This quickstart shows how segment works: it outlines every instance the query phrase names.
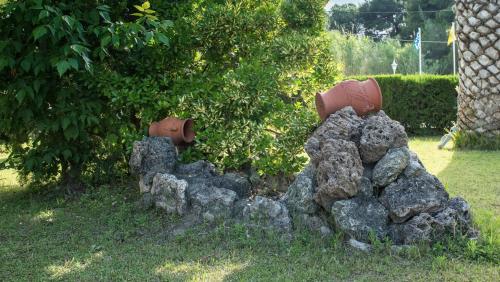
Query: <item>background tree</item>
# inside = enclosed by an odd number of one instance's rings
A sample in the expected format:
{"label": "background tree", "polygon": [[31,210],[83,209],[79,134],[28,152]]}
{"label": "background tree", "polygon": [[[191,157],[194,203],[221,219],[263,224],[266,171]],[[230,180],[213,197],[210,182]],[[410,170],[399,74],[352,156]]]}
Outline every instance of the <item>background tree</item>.
{"label": "background tree", "polygon": [[353,4],[345,4],[339,5],[335,4],[329,12],[329,30],[339,30],[345,33],[357,34],[362,32],[363,28],[360,20],[359,9],[357,5]]}

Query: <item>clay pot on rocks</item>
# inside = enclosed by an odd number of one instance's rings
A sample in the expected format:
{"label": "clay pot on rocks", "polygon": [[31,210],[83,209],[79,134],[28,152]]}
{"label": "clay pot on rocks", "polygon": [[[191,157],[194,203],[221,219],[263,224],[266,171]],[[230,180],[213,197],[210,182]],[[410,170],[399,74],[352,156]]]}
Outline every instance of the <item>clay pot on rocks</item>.
{"label": "clay pot on rocks", "polygon": [[154,122],[150,125],[149,130],[149,136],[157,136],[170,137],[173,143],[177,145],[184,143],[191,143],[195,137],[195,133],[193,127],[194,123],[192,119],[180,119],[172,117],[168,117],[158,122]]}
{"label": "clay pot on rocks", "polygon": [[371,112],[376,112],[380,110],[382,106],[382,96],[380,88],[377,82],[374,78],[370,78],[364,81],[348,80],[338,84],[324,93],[316,93],[316,106],[318,114],[323,121],[331,114],[347,106],[352,106],[353,108],[359,116],[364,116]]}

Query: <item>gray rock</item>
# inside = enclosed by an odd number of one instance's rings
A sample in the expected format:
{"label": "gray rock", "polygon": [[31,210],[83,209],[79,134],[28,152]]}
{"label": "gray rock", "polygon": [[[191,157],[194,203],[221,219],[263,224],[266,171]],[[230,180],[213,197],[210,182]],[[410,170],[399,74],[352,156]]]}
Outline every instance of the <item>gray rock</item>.
{"label": "gray rock", "polygon": [[422,213],[433,213],[443,208],[446,204],[448,200],[448,194],[437,178],[425,172],[424,174],[410,178],[402,177],[385,188],[379,199],[382,204],[389,210],[389,214],[392,220],[397,223],[403,222],[415,215]]}
{"label": "gray rock", "polygon": [[187,203],[186,192],[188,184],[185,180],[181,180],[172,175],[164,173],[158,173],[154,176],[151,192],[155,206],[163,209],[169,214],[173,214],[184,215],[187,211]]}
{"label": "gray rock", "polygon": [[148,186],[152,185],[153,177],[158,173],[170,173],[172,172],[177,160],[177,151],[170,138],[166,137],[147,137],[140,141],[134,142],[132,154],[129,163],[132,172],[143,177],[142,181],[144,185]]}
{"label": "gray rock", "polygon": [[331,214],[334,220],[336,229],[345,233],[351,237],[361,241],[369,242],[370,232],[374,232],[378,239],[382,239],[386,236],[388,231],[387,229],[389,220],[388,216],[388,212],[375,198],[355,197],[356,198],[346,200],[338,201],[333,204],[331,210]]}
{"label": "gray rock", "polygon": [[363,128],[359,147],[361,158],[364,163],[373,163],[381,159],[387,152],[391,148],[395,148],[407,146],[408,138],[403,126],[398,122],[390,119],[382,110],[375,115],[368,117]]}
{"label": "gray rock", "polygon": [[204,184],[197,184],[190,186],[188,193],[192,213],[202,216],[204,213],[208,213],[217,218],[229,218],[233,216],[233,211],[235,204],[238,199],[237,193],[229,189],[214,187],[216,186],[208,186]]}
{"label": "gray rock", "polygon": [[423,242],[434,242],[445,239],[446,237],[460,235],[466,235],[470,237],[477,237],[478,233],[473,227],[468,204],[461,198],[453,198],[447,203],[447,207],[433,215],[428,213],[423,213],[414,217],[407,222],[402,224],[395,224],[391,226],[390,231],[391,236],[394,242],[400,244],[413,244]]}
{"label": "gray rock", "polygon": [[175,174],[183,178],[189,179],[196,178],[210,178],[218,175],[215,170],[215,166],[209,162],[202,160],[187,164],[179,164],[175,169]]}
{"label": "gray rock", "polygon": [[374,195],[374,191],[372,183],[369,178],[363,177],[361,179],[359,193],[358,195],[360,196],[369,197],[373,197]]}
{"label": "gray rock", "polygon": [[372,250],[372,246],[369,244],[362,242],[359,241],[355,239],[352,238],[348,240],[348,244],[355,249],[356,249],[363,252],[369,252]]}
{"label": "gray rock", "polygon": [[251,194],[251,184],[247,177],[234,173],[226,173],[226,174],[212,178],[211,180],[207,179],[210,183],[214,186],[231,190],[237,193],[238,197],[241,198],[249,197]]}
{"label": "gray rock", "polygon": [[426,172],[425,168],[423,164],[418,157],[415,152],[410,151],[410,160],[408,165],[403,172],[404,176],[409,177],[413,177],[418,176]]}
{"label": "gray rock", "polygon": [[357,143],[359,143],[360,136],[363,123],[363,119],[358,116],[351,106],[342,109],[329,116],[315,131],[308,140],[305,146],[305,150],[310,157],[313,163],[317,164],[321,157],[321,144],[328,139],[340,139]]}
{"label": "gray rock", "polygon": [[329,210],[333,201],[353,197],[358,193],[361,177],[363,172],[363,168],[355,142],[338,139],[328,139],[322,147],[321,152],[321,157],[317,169],[317,180],[318,186],[314,197],[315,201],[327,210]]}
{"label": "gray rock", "polygon": [[314,173],[310,172],[315,170],[312,165],[308,165],[301,173],[299,173],[294,181],[289,187],[287,191],[285,196],[288,209],[295,212],[313,214],[318,210],[318,206],[314,199],[315,182],[314,177]]}
{"label": "gray rock", "polygon": [[373,175],[372,177],[373,185],[379,187],[384,187],[394,181],[407,166],[410,160],[410,154],[409,149],[405,147],[390,149],[384,157],[377,162],[373,170]]}
{"label": "gray rock", "polygon": [[247,225],[270,229],[274,229],[279,231],[289,233],[292,229],[291,219],[288,210],[284,204],[261,196],[256,196],[253,201],[241,201],[241,218]]}

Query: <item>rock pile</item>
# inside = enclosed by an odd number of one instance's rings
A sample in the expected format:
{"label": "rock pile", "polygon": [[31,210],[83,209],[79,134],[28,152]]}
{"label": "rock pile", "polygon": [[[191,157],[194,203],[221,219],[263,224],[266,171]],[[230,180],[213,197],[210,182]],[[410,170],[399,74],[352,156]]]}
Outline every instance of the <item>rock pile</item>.
{"label": "rock pile", "polygon": [[[365,118],[359,118],[351,107],[347,107],[329,116],[306,142],[305,149],[311,159],[311,166],[307,170],[316,172],[303,174],[310,176],[309,180],[302,179],[300,183],[317,183],[311,187],[302,184],[300,191],[289,190],[288,206],[302,212],[313,211],[310,207],[317,203],[332,221],[335,230],[343,232],[353,239],[366,242],[375,235],[378,239],[390,238],[395,244],[409,244],[425,241],[438,240],[446,235],[465,234],[473,235],[472,222],[468,204],[461,198],[450,199],[444,187],[436,177],[428,173],[415,153],[411,152],[407,147],[408,139],[403,126],[391,119],[382,111]],[[293,195],[304,195],[299,202]]]}
{"label": "rock pile", "polygon": [[296,178],[282,197],[277,199],[251,195],[251,184],[245,176],[233,173],[218,174],[211,163],[204,161],[181,165],[177,160],[177,153],[170,139],[165,137],[150,137],[135,143],[129,167],[140,177],[139,184],[144,203],[164,210],[169,214],[175,214],[198,222],[220,220],[233,220],[264,229],[273,229],[289,234],[293,228],[304,228],[317,231],[324,235],[332,234],[332,230],[344,233],[353,240],[368,242],[375,237],[382,240],[388,238],[396,244],[408,244],[440,240],[444,236],[460,234],[475,235],[468,204],[461,198],[451,199],[438,179],[427,172],[417,155],[408,149],[408,138],[402,125],[391,119],[382,111],[364,118],[358,117],[352,107],[346,107],[328,117],[306,142],[305,149],[310,157],[310,162]]}
{"label": "rock pile", "polygon": [[143,140],[135,142],[133,146],[133,151],[129,164],[132,172],[139,175],[139,185],[142,196],[143,204],[148,207],[152,206],[162,209],[168,214],[178,215],[194,224],[219,220],[239,219],[251,226],[258,226],[264,228],[274,228],[280,231],[287,232],[291,231],[291,220],[287,207],[281,202],[258,196],[253,199],[249,199],[251,192],[251,185],[246,177],[235,173],[229,173],[222,175],[217,173],[213,164],[205,161],[199,161],[188,164],[182,164],[178,162],[176,148],[169,137],[148,137]]}

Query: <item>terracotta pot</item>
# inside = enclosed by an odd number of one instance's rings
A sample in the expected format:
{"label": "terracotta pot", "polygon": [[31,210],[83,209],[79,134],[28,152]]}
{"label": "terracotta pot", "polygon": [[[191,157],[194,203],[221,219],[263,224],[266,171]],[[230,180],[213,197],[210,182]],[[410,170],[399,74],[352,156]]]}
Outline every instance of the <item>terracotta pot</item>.
{"label": "terracotta pot", "polygon": [[195,133],[193,129],[194,123],[192,119],[186,119],[184,120],[172,117],[168,117],[158,122],[154,122],[150,125],[149,130],[149,136],[160,136],[169,137],[172,139],[173,143],[177,145],[183,143],[191,143],[195,137]]}
{"label": "terracotta pot", "polygon": [[321,119],[324,120],[331,114],[347,106],[352,106],[353,108],[359,116],[363,116],[371,112],[375,112],[380,110],[382,106],[382,96],[380,88],[376,80],[372,78],[362,81],[350,80],[344,81],[338,84],[324,93],[316,93],[316,105],[317,111]]}

